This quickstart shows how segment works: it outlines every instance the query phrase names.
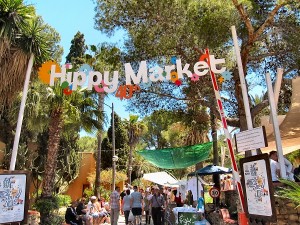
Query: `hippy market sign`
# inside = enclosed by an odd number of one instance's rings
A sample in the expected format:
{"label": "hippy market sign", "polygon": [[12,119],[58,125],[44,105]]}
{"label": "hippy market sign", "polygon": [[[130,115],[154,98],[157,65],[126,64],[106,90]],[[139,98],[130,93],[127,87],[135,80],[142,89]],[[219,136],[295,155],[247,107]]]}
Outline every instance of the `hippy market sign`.
{"label": "hippy market sign", "polygon": [[56,81],[60,81],[60,84],[63,89],[64,94],[69,95],[79,87],[87,90],[94,91],[99,93],[103,92],[108,93],[115,93],[116,97],[128,99],[132,97],[134,92],[140,91],[140,84],[146,87],[156,82],[172,82],[179,87],[182,83],[182,79],[186,76],[194,82],[198,81],[200,76],[203,76],[209,73],[209,70],[217,74],[222,74],[219,79],[221,83],[225,80],[229,80],[231,77],[231,73],[225,69],[227,68],[221,65],[225,63],[225,59],[216,59],[214,55],[203,54],[196,63],[192,66],[189,64],[182,65],[181,59],[177,59],[174,55],[171,59],[171,65],[167,65],[163,67],[157,66],[148,69],[147,61],[141,61],[139,64],[139,68],[137,73],[135,73],[130,63],[124,63],[125,77],[126,85],[119,85],[119,71],[104,71],[103,73],[96,71],[88,64],[84,64],[76,71],[73,69],[71,64],[59,65],[53,61],[47,61],[41,66],[38,73],[41,81],[46,84],[53,86]]}

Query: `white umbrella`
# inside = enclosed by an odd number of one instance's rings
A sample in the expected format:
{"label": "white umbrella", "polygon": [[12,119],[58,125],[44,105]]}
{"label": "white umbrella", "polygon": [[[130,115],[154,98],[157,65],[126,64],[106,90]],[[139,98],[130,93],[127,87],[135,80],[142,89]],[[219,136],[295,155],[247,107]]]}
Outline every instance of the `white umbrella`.
{"label": "white umbrella", "polygon": [[164,185],[168,183],[171,184],[178,182],[174,177],[169,174],[165,172],[157,172],[155,173],[148,173],[143,175],[143,179],[147,180],[160,185]]}

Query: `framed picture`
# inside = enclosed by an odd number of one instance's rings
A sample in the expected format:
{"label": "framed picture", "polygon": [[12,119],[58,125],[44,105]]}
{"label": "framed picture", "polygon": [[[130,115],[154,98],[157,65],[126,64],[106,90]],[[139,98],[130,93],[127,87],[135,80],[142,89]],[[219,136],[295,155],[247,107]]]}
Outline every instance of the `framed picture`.
{"label": "framed picture", "polygon": [[29,190],[30,186],[29,171],[1,171],[0,174],[0,224],[5,223],[10,223],[14,222],[27,223],[27,215],[29,204]]}
{"label": "framed picture", "polygon": [[257,219],[265,221],[276,221],[276,214],[274,202],[274,194],[273,185],[271,177],[270,164],[268,154],[263,154],[244,158],[240,160],[241,171],[242,175],[242,184],[244,192],[245,199],[246,205],[246,212],[249,218]]}

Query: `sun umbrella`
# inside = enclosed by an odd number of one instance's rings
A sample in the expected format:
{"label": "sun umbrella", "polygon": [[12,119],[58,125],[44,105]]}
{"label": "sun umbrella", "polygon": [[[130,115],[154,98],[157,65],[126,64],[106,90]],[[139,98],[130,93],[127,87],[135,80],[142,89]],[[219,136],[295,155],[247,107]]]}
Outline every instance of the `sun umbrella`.
{"label": "sun umbrella", "polygon": [[224,167],[213,165],[209,165],[207,166],[189,174],[187,175],[189,176],[193,176],[200,175],[200,176],[204,175],[221,174],[227,174],[232,172],[232,169]]}

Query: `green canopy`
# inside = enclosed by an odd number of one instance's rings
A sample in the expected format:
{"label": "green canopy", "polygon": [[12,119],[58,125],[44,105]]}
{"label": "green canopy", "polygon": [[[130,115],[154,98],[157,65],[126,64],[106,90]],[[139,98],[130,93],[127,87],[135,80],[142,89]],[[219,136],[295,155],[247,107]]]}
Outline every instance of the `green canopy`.
{"label": "green canopy", "polygon": [[212,147],[212,142],[207,142],[207,143],[175,148],[170,148],[155,150],[141,150],[137,152],[142,156],[148,161],[154,165],[160,168],[167,169],[179,169],[188,167],[205,160],[209,157],[209,154]]}

